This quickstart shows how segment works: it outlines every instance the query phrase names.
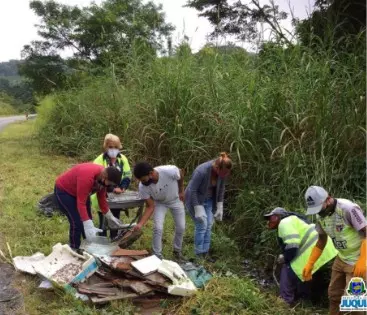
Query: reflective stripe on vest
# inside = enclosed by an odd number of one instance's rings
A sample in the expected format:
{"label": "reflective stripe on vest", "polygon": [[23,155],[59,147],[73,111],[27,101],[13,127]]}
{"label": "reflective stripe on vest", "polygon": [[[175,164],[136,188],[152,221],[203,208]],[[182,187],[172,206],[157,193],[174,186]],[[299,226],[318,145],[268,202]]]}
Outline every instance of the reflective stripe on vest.
{"label": "reflective stripe on vest", "polygon": [[299,238],[299,234],[290,234],[282,238],[284,242],[285,241],[291,239],[295,238],[293,239],[295,239]]}
{"label": "reflective stripe on vest", "polygon": [[[300,244],[299,249],[297,253],[296,258],[300,256],[310,247],[318,240],[318,234],[314,225],[313,226],[312,224],[303,237]],[[316,232],[312,235],[311,237],[311,233],[314,232]]]}
{"label": "reflective stripe on vest", "polygon": [[300,250],[306,242],[310,235],[313,231],[316,231],[316,229],[314,225],[311,225],[310,227],[305,234],[302,239],[300,245]]}
{"label": "reflective stripe on vest", "polygon": [[[285,249],[298,247],[297,256],[291,261],[290,266],[300,280],[303,281],[302,274],[303,269],[307,262],[312,250],[318,239],[318,234],[314,224],[308,224],[302,220],[295,216],[291,216],[282,220],[278,228],[278,235],[283,241],[286,240],[290,243],[285,242]],[[313,269],[313,273],[317,271],[322,266],[335,257],[337,253],[330,238],[328,238],[328,241],[322,254],[315,264]]]}

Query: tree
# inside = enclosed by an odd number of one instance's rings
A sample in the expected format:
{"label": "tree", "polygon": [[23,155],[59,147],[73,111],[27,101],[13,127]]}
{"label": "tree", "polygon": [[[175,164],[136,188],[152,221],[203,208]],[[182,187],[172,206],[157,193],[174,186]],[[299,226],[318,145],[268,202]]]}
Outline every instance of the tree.
{"label": "tree", "polygon": [[290,44],[291,42],[286,33],[287,31],[281,27],[279,21],[287,18],[287,13],[279,10],[279,6],[275,4],[273,0],[270,0],[270,5],[260,5],[259,0],[252,0],[245,4],[240,1],[230,4],[228,0],[189,0],[186,6],[193,8],[201,12],[199,15],[208,19],[211,24],[215,27],[214,32],[210,35],[213,37],[226,34],[235,35],[238,39],[243,40],[252,41],[256,40],[258,36],[257,23],[262,22],[268,24],[273,33],[279,41]]}
{"label": "tree", "polygon": [[0,93],[4,95],[8,95],[9,99],[7,103],[14,106],[17,106],[28,103],[28,104],[35,103],[32,95],[32,89],[28,81],[22,79],[19,75],[18,70],[18,66],[23,62],[18,60],[10,60],[9,62],[0,62]]}
{"label": "tree", "polygon": [[[366,4],[365,0],[317,0],[315,4],[316,9],[309,18],[298,22],[297,25],[297,34],[301,43],[305,46],[316,48],[321,45],[325,48],[330,47],[337,49],[346,49],[350,39],[350,35],[357,35],[365,30],[366,24]],[[366,42],[364,36],[360,41],[362,45]]]}
{"label": "tree", "polygon": [[117,57],[127,52],[136,40],[144,41],[156,50],[161,49],[163,38],[168,36],[174,28],[165,22],[161,5],[156,5],[152,2],[143,3],[139,0],[106,0],[100,6],[93,4],[82,9],[49,1],[43,2],[39,0],[30,1],[30,6],[41,19],[41,24],[36,26],[40,29],[38,34],[49,43],[50,47],[57,51],[69,48],[74,49],[74,57],[87,60],[97,64],[109,65]]}
{"label": "tree", "polygon": [[0,76],[9,77],[13,77],[18,76],[18,65],[19,61],[17,60],[10,60],[6,62],[0,62]]}
{"label": "tree", "polygon": [[[113,64],[122,69],[128,62],[129,54],[135,55],[140,53],[144,56],[139,60],[145,60],[147,54],[153,55],[157,50],[162,49],[164,39],[169,36],[173,29],[172,25],[165,22],[162,6],[149,2],[143,4],[141,0],[106,0],[99,6],[95,4],[82,8],[61,4],[54,1],[31,0],[30,7],[42,21],[38,26],[38,34],[44,39],[40,41],[35,41],[25,46],[22,52],[25,62],[21,68],[21,73],[30,79],[36,92],[42,94],[46,94],[56,89],[62,89],[70,83],[70,78],[80,75],[83,71],[92,72]],[[73,52],[73,56],[67,60],[61,59],[60,52],[70,48]]]}
{"label": "tree", "polygon": [[66,84],[68,68],[65,60],[63,60],[59,54],[58,55],[49,42],[34,41],[31,45],[25,45],[21,55],[25,58],[25,62],[19,66],[19,70],[20,74],[28,78],[32,86],[34,91],[41,95],[44,95],[50,93],[55,90],[64,88]]}

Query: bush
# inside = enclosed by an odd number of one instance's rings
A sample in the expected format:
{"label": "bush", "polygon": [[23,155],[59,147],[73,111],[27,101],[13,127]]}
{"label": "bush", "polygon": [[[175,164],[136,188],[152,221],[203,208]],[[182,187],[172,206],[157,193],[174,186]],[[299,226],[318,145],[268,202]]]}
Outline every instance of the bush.
{"label": "bush", "polygon": [[17,114],[17,112],[14,107],[0,100],[0,116],[15,115]]}

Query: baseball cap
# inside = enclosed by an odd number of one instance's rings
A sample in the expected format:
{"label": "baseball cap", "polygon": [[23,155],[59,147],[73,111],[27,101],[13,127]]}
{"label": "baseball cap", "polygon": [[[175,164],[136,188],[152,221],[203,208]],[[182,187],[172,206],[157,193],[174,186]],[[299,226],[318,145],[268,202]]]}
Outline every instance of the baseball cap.
{"label": "baseball cap", "polygon": [[328,193],[325,189],[319,186],[310,186],[307,190],[305,194],[305,198],[307,205],[307,210],[306,215],[311,215],[316,214],[320,212],[323,204],[327,198],[329,194]]}
{"label": "baseball cap", "polygon": [[271,212],[264,215],[264,218],[267,219],[271,216],[274,215],[283,215],[287,214],[287,212],[284,208],[278,207],[277,207],[271,211]]}

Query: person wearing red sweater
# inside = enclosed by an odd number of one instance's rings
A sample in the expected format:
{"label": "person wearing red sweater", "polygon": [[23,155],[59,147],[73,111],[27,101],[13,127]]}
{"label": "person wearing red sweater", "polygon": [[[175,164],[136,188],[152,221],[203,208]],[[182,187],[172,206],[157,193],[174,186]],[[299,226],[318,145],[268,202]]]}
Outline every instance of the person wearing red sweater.
{"label": "person wearing red sweater", "polygon": [[102,232],[102,230],[95,228],[92,219],[90,203],[90,195],[96,193],[100,209],[105,217],[110,228],[121,228],[123,225],[121,221],[113,216],[108,206],[106,198],[107,192],[106,187],[119,185],[121,178],[121,174],[117,168],[113,167],[104,168],[103,166],[92,163],[82,163],[73,167],[59,176],[56,180],[54,192],[60,209],[67,217],[70,225],[69,234],[69,239],[70,247],[74,249],[79,249],[81,241],[81,235],[89,241],[93,241],[98,232]]}

